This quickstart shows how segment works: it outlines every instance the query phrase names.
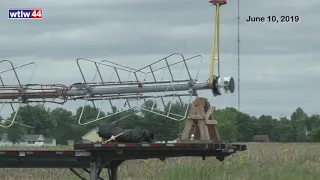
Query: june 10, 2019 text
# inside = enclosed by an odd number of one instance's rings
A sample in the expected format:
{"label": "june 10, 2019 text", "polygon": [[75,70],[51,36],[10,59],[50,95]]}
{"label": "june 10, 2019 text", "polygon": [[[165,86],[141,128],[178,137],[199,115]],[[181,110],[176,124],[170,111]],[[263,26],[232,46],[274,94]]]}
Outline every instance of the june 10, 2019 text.
{"label": "june 10, 2019 text", "polygon": [[298,16],[282,16],[278,17],[273,15],[274,16],[269,16],[265,17],[261,16],[249,16],[246,20],[246,22],[253,23],[263,23],[267,22],[280,23],[298,23],[300,21],[300,17]]}

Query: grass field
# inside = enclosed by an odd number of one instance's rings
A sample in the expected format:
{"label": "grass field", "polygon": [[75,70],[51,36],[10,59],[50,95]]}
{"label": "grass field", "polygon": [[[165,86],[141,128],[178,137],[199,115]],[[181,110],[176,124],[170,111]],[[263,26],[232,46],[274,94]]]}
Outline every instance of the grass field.
{"label": "grass field", "polygon": [[[298,180],[320,180],[320,144],[296,143],[289,144],[275,143],[248,143],[248,151],[237,153],[229,157],[222,163],[213,158],[207,158],[205,161],[200,158],[174,158],[168,159],[163,162],[159,160],[143,160],[129,161],[120,166],[119,172],[120,180],[210,180]],[[77,180],[77,177],[67,170],[63,169],[0,169],[0,180]],[[106,172],[102,175],[107,179]]]}

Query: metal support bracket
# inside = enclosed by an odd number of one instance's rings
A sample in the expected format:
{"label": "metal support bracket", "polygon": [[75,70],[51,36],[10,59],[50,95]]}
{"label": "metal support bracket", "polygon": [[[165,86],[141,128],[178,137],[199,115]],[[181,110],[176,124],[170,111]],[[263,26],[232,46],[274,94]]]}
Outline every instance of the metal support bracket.
{"label": "metal support bracket", "polygon": [[[100,157],[93,157],[90,163],[90,170],[83,168],[82,170],[90,175],[90,180],[104,180],[100,175],[103,169],[107,167],[108,171],[109,180],[118,180],[118,167],[125,161],[123,160],[117,160],[107,161],[106,163],[102,164],[101,163]],[[80,175],[75,169],[71,168],[69,168],[72,173],[74,174],[82,180],[87,180],[87,179]]]}

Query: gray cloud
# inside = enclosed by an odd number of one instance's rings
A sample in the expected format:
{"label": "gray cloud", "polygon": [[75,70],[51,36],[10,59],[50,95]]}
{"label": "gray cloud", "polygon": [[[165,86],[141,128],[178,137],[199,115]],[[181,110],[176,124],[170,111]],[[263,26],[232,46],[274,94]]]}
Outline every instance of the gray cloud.
{"label": "gray cloud", "polygon": [[[186,1],[176,1],[169,4],[164,1],[156,1],[133,1],[127,4],[122,4],[118,2],[112,2],[97,1],[97,3],[88,4],[84,1],[80,1],[74,4],[61,5],[60,3],[50,1],[45,3],[38,1],[31,1],[31,4],[42,5],[45,19],[41,21],[15,21],[4,19],[9,26],[0,31],[3,35],[0,46],[4,46],[1,53],[10,56],[14,54],[23,56],[37,54],[43,57],[49,56],[59,58],[81,56],[80,51],[91,57],[96,56],[123,54],[128,55],[164,53],[175,51],[181,51],[188,43],[188,53],[193,54],[198,53],[202,54],[210,51],[213,21],[214,8],[203,2],[197,3]],[[289,10],[278,9],[271,13],[271,8],[276,7],[266,3],[259,4],[258,1],[247,1],[242,4],[241,35],[242,42],[246,44],[254,44],[254,46],[242,46],[242,54],[267,54],[271,51],[278,54],[303,52],[308,53],[315,51],[316,46],[307,47],[303,44],[316,44],[320,38],[313,23],[316,19],[315,15],[303,13],[310,11],[306,7],[298,8],[294,6],[290,7],[290,12],[282,13]],[[222,8],[221,23],[221,47],[222,53],[235,53],[236,45],[236,3],[230,3]],[[283,15],[298,15],[302,21],[297,24],[292,23],[282,24],[267,23],[263,24],[247,24],[244,19],[249,15],[254,16],[267,16],[274,15],[278,16]],[[37,40],[38,46],[28,46],[29,42]],[[267,31],[273,36],[264,36],[261,31]],[[90,51],[86,52],[88,46],[92,47]],[[256,8],[244,8],[249,5]],[[62,54],[65,49],[69,50]],[[15,39],[10,36],[19,37]],[[269,8],[264,9],[268,4]]]}
{"label": "gray cloud", "polygon": [[[180,0],[167,2],[163,0],[131,0],[126,2],[114,0],[103,1],[99,0],[92,1],[76,0],[63,2],[56,0],[43,1],[37,0],[23,1],[14,0],[0,2],[0,7],[3,7],[3,14],[7,13],[7,8],[43,8],[43,20],[9,20],[4,14],[0,19],[0,23],[4,25],[0,30],[0,50],[1,58],[13,60],[17,64],[34,61],[40,66],[32,81],[43,83],[63,83],[70,84],[81,80],[79,72],[75,65],[75,58],[82,57],[97,60],[107,59],[114,60],[119,63],[140,67],[174,52],[183,52],[187,57],[199,54],[203,55],[205,61],[200,73],[202,81],[207,79],[212,40],[214,16],[214,9],[205,1]],[[316,24],[319,14],[320,3],[315,0],[305,2],[285,0],[280,2],[275,0],[267,1],[258,1],[250,0],[241,2],[240,16],[241,56],[241,110],[257,115],[265,113],[277,116],[281,114],[287,115],[297,107],[302,106],[309,114],[318,112],[317,103],[317,90],[319,86],[320,69],[318,48],[320,37],[318,31],[320,27]],[[221,57],[222,75],[237,77],[237,3],[230,0],[227,5],[221,7]],[[300,23],[248,23],[244,20],[250,15],[262,17],[273,16],[300,16]],[[233,94],[210,99],[217,107],[231,106],[236,107],[237,101],[237,95]],[[211,92],[201,92],[201,94],[211,97]],[[21,76],[27,77],[27,72],[20,72]],[[67,105],[66,107],[74,109],[77,105]],[[92,71],[89,67],[85,67],[88,72]],[[104,76],[108,76],[107,70]]]}

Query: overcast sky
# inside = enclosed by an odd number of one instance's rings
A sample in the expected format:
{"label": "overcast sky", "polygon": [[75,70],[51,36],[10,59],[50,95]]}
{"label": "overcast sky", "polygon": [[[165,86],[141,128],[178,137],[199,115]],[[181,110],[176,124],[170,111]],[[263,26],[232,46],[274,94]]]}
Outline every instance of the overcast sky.
{"label": "overcast sky", "polygon": [[[1,59],[8,59],[18,65],[32,61],[37,63],[38,68],[31,82],[36,83],[61,83],[69,85],[82,80],[75,61],[79,57],[83,57],[98,61],[106,59],[137,68],[150,63],[174,52],[180,52],[189,57],[200,54],[204,57],[200,80],[204,81],[208,78],[214,17],[214,8],[207,1],[181,0],[168,1],[164,0],[130,0],[126,1],[112,0],[63,0],[12,0],[0,2],[1,11],[0,22],[2,26],[0,30],[0,49]],[[240,3],[240,17],[241,101],[241,110],[252,115],[270,114],[274,116],[289,115],[300,105],[307,113],[319,113],[320,66],[319,57],[320,38],[318,21],[320,16],[320,1],[312,0],[306,2],[295,0],[247,0]],[[237,1],[229,1],[221,10],[221,75],[237,77]],[[7,11],[11,8],[16,9],[23,8],[32,9],[43,8],[43,20],[12,20],[7,18]],[[299,16],[300,23],[274,23],[270,22],[260,23],[248,23],[244,20],[249,16],[267,17],[267,16]],[[209,90],[199,94],[209,98],[212,104],[218,107],[237,107],[237,92],[214,98]],[[25,79],[30,75],[21,70],[20,76]],[[75,109],[76,105],[66,104],[67,109]]]}

